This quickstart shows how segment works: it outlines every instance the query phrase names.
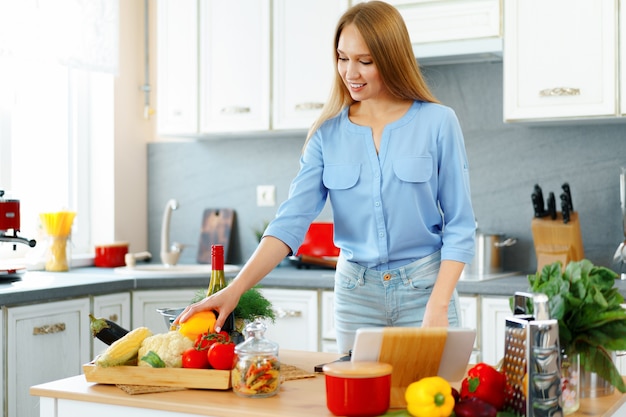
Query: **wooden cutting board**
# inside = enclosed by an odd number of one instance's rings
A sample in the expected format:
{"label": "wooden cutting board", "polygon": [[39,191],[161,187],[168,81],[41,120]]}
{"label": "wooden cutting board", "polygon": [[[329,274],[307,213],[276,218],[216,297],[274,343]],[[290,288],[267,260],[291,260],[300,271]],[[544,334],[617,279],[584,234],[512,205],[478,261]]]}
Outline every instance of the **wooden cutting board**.
{"label": "wooden cutting board", "polygon": [[201,264],[211,264],[211,246],[215,244],[220,244],[224,246],[224,253],[225,263],[228,263],[228,258],[231,234],[235,219],[235,211],[231,208],[206,208],[203,214],[197,262]]}
{"label": "wooden cutting board", "polygon": [[406,328],[390,327],[383,330],[383,339],[380,351],[379,362],[388,363],[393,365],[390,402],[391,407],[396,408],[407,407],[404,395],[407,386],[416,381],[425,377],[437,375],[447,338],[447,328],[429,328],[417,329],[412,332]]}

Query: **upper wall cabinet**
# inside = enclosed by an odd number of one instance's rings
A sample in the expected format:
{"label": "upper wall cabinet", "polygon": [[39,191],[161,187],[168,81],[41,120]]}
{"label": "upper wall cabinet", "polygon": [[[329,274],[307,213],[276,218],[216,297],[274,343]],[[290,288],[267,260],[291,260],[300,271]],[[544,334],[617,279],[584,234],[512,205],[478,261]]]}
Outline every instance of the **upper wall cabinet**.
{"label": "upper wall cabinet", "polygon": [[389,0],[401,13],[406,23],[413,46],[414,53],[421,64],[437,64],[493,60],[500,60],[502,53],[502,23],[501,0]]}
{"label": "upper wall cabinet", "polygon": [[275,0],[273,4],[273,100],[272,129],[297,129],[308,128],[314,121],[328,97],[336,67],[333,59],[334,47],[334,32],[338,19],[347,8],[347,0],[319,0],[309,1]]}
{"label": "upper wall cabinet", "polygon": [[199,135],[229,132],[253,132],[283,129],[308,129],[321,110],[330,90],[334,68],[332,57],[334,28],[338,18],[348,5],[348,0],[291,1],[287,0],[187,0],[177,1],[159,0],[158,5],[158,64],[157,107],[158,135]]}
{"label": "upper wall cabinet", "polygon": [[157,129],[160,134],[197,134],[198,122],[198,103],[197,99],[198,83],[198,23],[197,0],[179,0],[175,2],[168,0],[160,0],[157,4],[157,50]]}
{"label": "upper wall cabinet", "polygon": [[547,2],[543,0],[507,0],[504,5],[504,121],[557,120],[576,119],[592,117],[613,117],[619,114],[618,104],[617,41],[618,33],[617,0],[554,0]]}
{"label": "upper wall cabinet", "polygon": [[212,0],[200,2],[200,36],[199,45],[200,51],[199,96],[200,129],[201,133],[261,130],[269,130],[270,86],[270,0]]}

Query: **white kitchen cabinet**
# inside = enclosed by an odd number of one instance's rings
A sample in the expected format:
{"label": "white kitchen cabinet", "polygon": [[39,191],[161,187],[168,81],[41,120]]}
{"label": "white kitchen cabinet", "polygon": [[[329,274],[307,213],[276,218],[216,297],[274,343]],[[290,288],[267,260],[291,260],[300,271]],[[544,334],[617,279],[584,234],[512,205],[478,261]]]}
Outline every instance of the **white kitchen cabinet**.
{"label": "white kitchen cabinet", "polygon": [[272,129],[298,129],[309,128],[319,114],[328,97],[336,69],[332,58],[335,26],[340,16],[347,8],[347,0],[320,0],[304,2],[295,2],[291,0],[274,0],[273,5],[273,71],[272,78],[273,94]]}
{"label": "white kitchen cabinet", "polygon": [[509,297],[481,297],[481,347],[482,361],[495,366],[503,358],[504,354],[506,318],[513,315],[509,305]]}
{"label": "white kitchen cabinet", "polygon": [[[97,318],[102,318],[110,320],[116,323],[127,330],[131,330],[131,315],[130,306],[131,304],[129,292],[118,293],[105,295],[94,296],[92,309],[93,315]],[[106,344],[96,338],[93,338],[92,351],[91,357],[95,357],[107,348]]]}
{"label": "white kitchen cabinet", "polygon": [[500,0],[392,0],[388,1],[398,9],[406,23],[416,57],[422,63],[428,62],[439,63],[479,60],[500,60],[502,52],[502,17]]}
{"label": "white kitchen cabinet", "polygon": [[318,290],[310,290],[274,289],[261,288],[260,292],[272,303],[272,307],[276,314],[276,322],[265,321],[267,328],[266,337],[279,344],[280,349],[319,351],[318,301]]}
{"label": "white kitchen cabinet", "polygon": [[555,0],[547,2],[540,0],[508,0],[504,4],[504,121],[542,120],[596,117],[615,117],[618,113],[617,35],[618,31],[617,0]]}
{"label": "white kitchen cabinet", "polygon": [[269,129],[270,87],[270,0],[212,0],[200,3],[200,25],[199,29],[200,67],[199,81],[200,85],[200,129],[202,133],[245,131],[261,131]]}
{"label": "white kitchen cabinet", "polygon": [[86,297],[77,299],[32,305],[5,308],[7,331],[7,368],[6,379],[7,395],[6,399],[8,416],[31,417],[39,416],[39,398],[30,396],[29,388],[33,385],[81,374],[83,364],[90,361],[90,340],[89,325],[90,299]]}
{"label": "white kitchen cabinet", "polygon": [[[0,340],[0,410],[6,410],[5,401],[5,376],[5,349],[6,347],[4,342]],[[4,309],[0,309],[0,334],[3,339],[5,334],[4,331]],[[4,415],[4,413],[1,414]]]}
{"label": "white kitchen cabinet", "polygon": [[157,25],[158,29],[157,44],[157,83],[156,100],[157,104],[156,113],[157,129],[159,133],[164,135],[175,134],[196,134],[198,130],[198,19],[197,0],[178,0],[174,2],[167,0],[158,0],[157,7]]}
{"label": "white kitchen cabinet", "polygon": [[132,328],[143,326],[147,327],[155,334],[160,333],[164,333],[168,331],[165,320],[161,314],[157,312],[157,308],[178,308],[185,307],[190,304],[199,288],[188,288],[190,289],[166,290],[150,290],[134,291],[132,294]]}
{"label": "white kitchen cabinet", "polygon": [[480,329],[478,325],[479,312],[478,311],[478,296],[459,296],[459,302],[461,310],[460,315],[460,326],[466,328],[476,329],[476,337],[472,354],[470,360],[471,363],[476,363],[480,362]]}
{"label": "white kitchen cabinet", "polygon": [[229,132],[252,132],[276,130],[308,129],[321,110],[330,90],[335,68],[332,59],[334,27],[340,14],[347,8],[348,0],[328,0],[308,2],[295,2],[287,0],[215,0],[204,2],[186,0],[182,6],[166,0],[158,2],[158,41],[157,130],[160,135],[207,135]]}
{"label": "white kitchen cabinet", "polygon": [[322,291],[321,296],[321,351],[326,352],[331,352],[335,353],[338,352],[338,348],[336,340],[336,336],[334,314],[334,291]]}

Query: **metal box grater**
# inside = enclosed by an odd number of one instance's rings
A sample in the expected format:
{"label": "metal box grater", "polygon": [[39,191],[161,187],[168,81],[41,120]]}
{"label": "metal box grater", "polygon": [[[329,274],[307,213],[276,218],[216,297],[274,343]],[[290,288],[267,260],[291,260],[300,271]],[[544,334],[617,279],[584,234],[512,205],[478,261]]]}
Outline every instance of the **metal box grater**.
{"label": "metal box grater", "polygon": [[[549,317],[548,304],[548,297],[544,294],[533,294],[517,292],[514,297],[514,316],[506,319],[505,336],[505,350],[503,366],[511,390],[507,396],[505,408],[510,411],[526,417],[563,417],[561,403],[561,362],[559,338],[558,321]],[[534,315],[527,314],[527,305],[530,300],[533,304]]]}

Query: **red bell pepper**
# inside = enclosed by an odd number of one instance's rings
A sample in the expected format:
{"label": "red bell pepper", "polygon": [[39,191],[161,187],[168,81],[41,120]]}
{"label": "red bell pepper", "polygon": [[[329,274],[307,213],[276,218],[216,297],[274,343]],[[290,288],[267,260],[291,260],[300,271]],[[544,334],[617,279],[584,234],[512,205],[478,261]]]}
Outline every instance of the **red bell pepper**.
{"label": "red bell pepper", "polygon": [[498,410],[502,410],[505,402],[506,395],[506,375],[493,367],[485,363],[480,363],[469,369],[467,377],[462,382],[460,396],[461,400],[468,398],[478,398],[492,405]]}

